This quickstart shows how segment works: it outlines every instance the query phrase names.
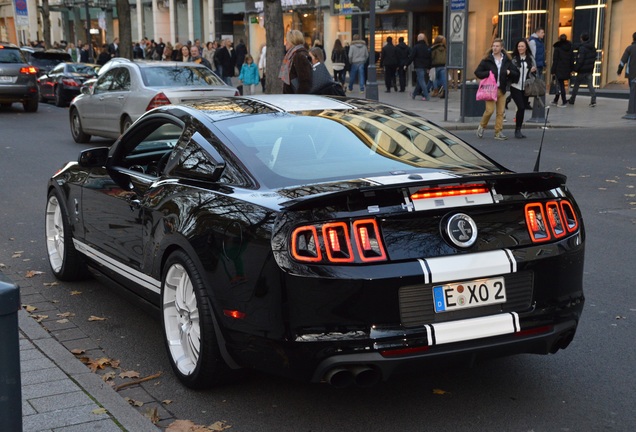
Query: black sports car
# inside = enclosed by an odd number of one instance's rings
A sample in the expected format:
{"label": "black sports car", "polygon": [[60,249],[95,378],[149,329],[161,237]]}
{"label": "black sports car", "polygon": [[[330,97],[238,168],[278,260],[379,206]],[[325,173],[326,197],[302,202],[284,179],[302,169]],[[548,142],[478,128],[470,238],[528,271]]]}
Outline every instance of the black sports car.
{"label": "black sports car", "polygon": [[56,106],[67,106],[74,97],[80,94],[80,90],[83,84],[88,80],[97,76],[97,71],[98,65],[79,63],[68,63],[64,62],[58,64],[49,71],[38,78],[38,83],[40,94],[40,101],[43,102],[50,99],[54,101]]}
{"label": "black sports car", "polygon": [[311,96],[267,95],[216,99],[186,106],[173,105],[157,108],[145,114],[109,148],[88,149],[49,180],[46,213],[46,242],[52,271],[62,280],[84,277],[87,268],[104,280],[125,287],[160,310],[168,354],[176,375],[189,387],[202,388],[226,380],[233,369],[252,368],[314,382],[366,386],[388,378],[392,372],[439,361],[466,360],[519,353],[554,353],[572,342],[583,307],[584,229],[580,211],[561,174],[545,172],[513,173],[438,126],[404,110],[368,100]]}

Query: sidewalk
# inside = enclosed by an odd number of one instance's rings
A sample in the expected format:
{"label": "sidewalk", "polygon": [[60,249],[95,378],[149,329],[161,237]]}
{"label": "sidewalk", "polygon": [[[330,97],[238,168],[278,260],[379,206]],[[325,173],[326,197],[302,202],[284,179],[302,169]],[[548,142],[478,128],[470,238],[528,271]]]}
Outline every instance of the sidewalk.
{"label": "sidewalk", "polygon": [[[101,379],[99,375],[93,373],[24,311],[19,311],[21,377],[22,381],[22,412],[23,428],[25,432],[47,431],[64,432],[105,431],[121,431],[142,432],[159,430],[153,424]],[[589,97],[584,93],[578,97],[575,105],[569,105],[565,108],[550,107],[548,122],[549,127],[576,127],[585,128],[618,126],[631,124],[636,126],[636,121],[623,119],[629,102],[625,99],[598,97],[596,107],[589,107]],[[446,122],[444,118],[445,99],[434,98],[430,101],[413,100],[408,92],[401,93],[397,92],[385,93],[383,84],[379,89],[379,100],[416,113],[451,130],[476,129],[479,118],[466,118],[464,122],[460,122],[460,91],[454,90],[448,96],[448,113]],[[23,304],[27,299],[36,303],[39,293],[26,281],[22,279],[14,281],[22,286]],[[511,102],[504,128],[514,128],[513,118],[516,110]],[[524,128],[539,128],[544,125],[540,123],[525,123]],[[350,96],[362,97],[356,86]],[[490,120],[489,130],[491,138],[494,119]],[[525,114],[526,121],[533,115],[529,109]]]}

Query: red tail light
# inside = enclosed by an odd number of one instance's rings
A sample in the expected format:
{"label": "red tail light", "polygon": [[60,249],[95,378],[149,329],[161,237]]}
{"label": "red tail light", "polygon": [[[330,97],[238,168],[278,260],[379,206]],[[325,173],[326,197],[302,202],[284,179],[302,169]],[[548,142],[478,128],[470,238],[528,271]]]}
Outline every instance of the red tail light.
{"label": "red tail light", "polygon": [[578,228],[578,220],[575,212],[573,208],[571,203],[564,200],[560,202],[563,217],[563,221],[565,225],[568,232],[575,232]]}
{"label": "red tail light", "polygon": [[556,201],[546,203],[546,208],[548,221],[552,232],[556,238],[562,237],[566,234],[566,230],[563,223],[563,217],[559,205]]}
{"label": "red tail light", "polygon": [[162,106],[169,105],[171,104],[171,102],[163,92],[160,92],[152,98],[147,107],[146,106],[146,111]]}
{"label": "red tail light", "polygon": [[356,243],[360,257],[364,262],[381,261],[386,260],[386,254],[384,250],[379,231],[376,220],[374,219],[366,219],[362,220],[357,220],[353,222],[353,227]]}
{"label": "red tail light", "polygon": [[342,222],[323,224],[322,232],[325,243],[326,254],[329,261],[334,262],[352,262],[354,258],[352,253],[348,225]]}
{"label": "red tail light", "polygon": [[468,184],[464,185],[453,185],[431,188],[420,189],[415,193],[411,195],[411,199],[415,200],[435,198],[441,198],[455,196],[459,196],[479,194],[489,193],[489,188],[482,184]]}
{"label": "red tail light", "polygon": [[295,229],[292,234],[291,246],[291,251],[293,258],[299,261],[310,262],[317,262],[322,261],[322,255],[318,237],[318,233],[316,227],[312,226],[304,226]]}
{"label": "red tail light", "polygon": [[35,75],[38,73],[38,69],[36,67],[30,66],[28,67],[22,67],[20,70],[20,74]]}
{"label": "red tail light", "polygon": [[[315,226],[311,225],[298,227],[291,233],[291,255],[296,261],[322,263],[351,263],[355,261],[370,262],[385,261],[387,258],[377,223],[375,219],[353,220],[353,234],[350,234],[350,224],[345,222],[333,222]],[[352,246],[355,241],[356,246],[355,252]],[[324,255],[321,251],[324,246]],[[357,257],[353,254],[357,251]]]}
{"label": "red tail light", "polygon": [[550,240],[551,237],[546,224],[546,219],[543,207],[540,203],[533,203],[525,205],[525,213],[526,221],[530,236],[533,242],[542,242]]}
{"label": "red tail light", "polygon": [[237,310],[224,310],[224,315],[235,319],[244,319],[246,315],[245,313]]}
{"label": "red tail light", "polygon": [[66,79],[62,79],[62,83],[67,86],[79,87],[80,85],[79,83],[72,79],[64,78]]}

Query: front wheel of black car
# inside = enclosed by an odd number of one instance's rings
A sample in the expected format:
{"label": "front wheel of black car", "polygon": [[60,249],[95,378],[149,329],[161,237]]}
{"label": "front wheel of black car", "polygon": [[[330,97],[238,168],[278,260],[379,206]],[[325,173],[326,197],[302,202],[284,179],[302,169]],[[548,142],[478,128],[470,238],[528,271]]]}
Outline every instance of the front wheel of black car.
{"label": "front wheel of black car", "polygon": [[195,389],[208,388],[227,380],[231,372],[221,355],[214,326],[211,307],[202,277],[191,258],[181,251],[175,251],[167,260],[162,279],[162,320],[165,340],[171,365],[176,375],[185,386]]}
{"label": "front wheel of black car", "polygon": [[73,108],[70,115],[70,123],[71,131],[73,138],[76,143],[88,143],[92,137],[85,133],[82,128],[81,121],[78,110]]}
{"label": "front wheel of black car", "polygon": [[51,191],[48,196],[46,208],[45,221],[45,229],[47,253],[51,270],[58,279],[68,281],[82,279],[86,274],[86,269],[85,264],[81,256],[77,251],[74,246],[70,228],[68,221],[68,215],[66,210],[58,198],[58,194],[55,191]]}
{"label": "front wheel of black car", "polygon": [[55,99],[54,99],[56,107],[62,107],[66,105],[63,94],[62,95],[62,90],[60,86],[57,86],[55,90]]}

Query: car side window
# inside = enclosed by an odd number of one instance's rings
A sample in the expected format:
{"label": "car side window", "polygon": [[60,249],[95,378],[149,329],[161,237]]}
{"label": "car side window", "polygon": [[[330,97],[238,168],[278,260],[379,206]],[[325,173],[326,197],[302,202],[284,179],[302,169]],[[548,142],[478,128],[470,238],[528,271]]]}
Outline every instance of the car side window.
{"label": "car side window", "polygon": [[126,91],[130,90],[131,79],[129,70],[125,68],[116,69],[116,74],[114,78],[113,84],[110,91]]}
{"label": "car side window", "polygon": [[108,71],[108,72],[101,77],[95,85],[94,90],[95,94],[108,92],[112,86],[117,70]]}
{"label": "car side window", "polygon": [[51,70],[50,74],[58,74],[62,72],[63,72],[65,65],[64,63],[60,63]]}

